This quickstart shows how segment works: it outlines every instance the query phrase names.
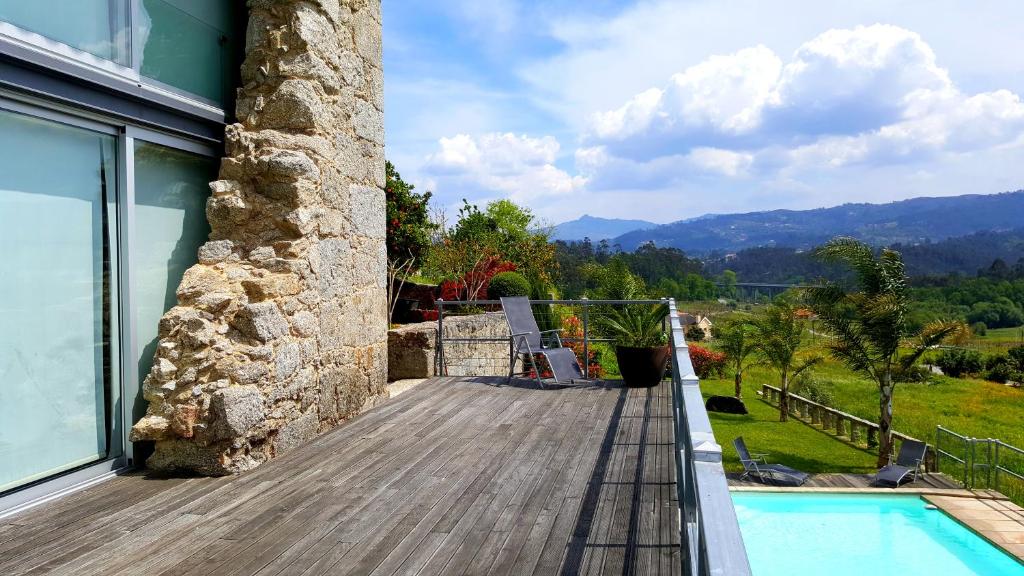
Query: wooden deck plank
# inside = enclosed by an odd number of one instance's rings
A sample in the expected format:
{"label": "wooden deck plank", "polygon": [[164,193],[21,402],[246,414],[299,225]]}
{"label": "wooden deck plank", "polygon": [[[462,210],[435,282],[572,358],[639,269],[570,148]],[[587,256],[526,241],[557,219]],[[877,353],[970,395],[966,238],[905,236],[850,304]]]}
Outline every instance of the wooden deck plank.
{"label": "wooden deck plank", "polygon": [[140,474],[125,475],[0,522],[0,574],[157,574],[164,576],[335,574],[472,574],[678,573],[678,529],[675,519],[669,388],[627,390],[609,383],[540,390],[528,381],[505,386],[503,379],[440,378],[431,380],[251,472],[234,477],[149,479]]}

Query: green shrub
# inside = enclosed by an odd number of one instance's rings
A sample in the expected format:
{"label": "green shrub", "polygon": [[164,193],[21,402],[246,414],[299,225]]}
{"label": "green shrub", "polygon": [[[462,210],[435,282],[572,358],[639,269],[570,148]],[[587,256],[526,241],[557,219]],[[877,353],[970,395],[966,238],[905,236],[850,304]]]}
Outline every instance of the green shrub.
{"label": "green shrub", "polygon": [[812,401],[829,407],[836,408],[836,404],[831,384],[825,381],[819,380],[808,374],[803,374],[794,381],[791,387],[792,393],[800,396]]}
{"label": "green shrub", "polygon": [[943,350],[936,360],[936,363],[945,375],[958,378],[968,374],[976,374],[981,372],[984,367],[983,357],[979,352],[962,348],[953,348],[951,349]]}
{"label": "green shrub", "polygon": [[994,364],[988,368],[984,376],[986,380],[1004,384],[1009,381],[1021,381],[1024,377],[1021,373],[1015,370],[1009,362],[1000,362]]}
{"label": "green shrub", "polygon": [[498,299],[502,297],[525,296],[529,296],[531,289],[530,284],[524,276],[517,272],[501,272],[491,278],[487,291],[487,297],[490,299]]}
{"label": "green shrub", "polygon": [[970,325],[972,333],[976,336],[985,336],[987,333],[987,325],[983,322],[976,322]]}
{"label": "green shrub", "polygon": [[685,331],[685,337],[688,342],[699,342],[704,340],[705,336],[704,330],[696,325],[692,325]]}

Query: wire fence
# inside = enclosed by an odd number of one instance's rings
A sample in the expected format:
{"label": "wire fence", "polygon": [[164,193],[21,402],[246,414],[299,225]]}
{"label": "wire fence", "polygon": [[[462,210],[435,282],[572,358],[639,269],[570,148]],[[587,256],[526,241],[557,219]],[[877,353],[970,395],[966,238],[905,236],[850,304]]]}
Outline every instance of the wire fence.
{"label": "wire fence", "polygon": [[993,490],[1003,494],[1019,505],[1024,505],[1024,450],[997,439],[967,437],[938,425],[936,433],[936,443],[937,463],[939,471],[957,479],[965,488],[976,490]]}

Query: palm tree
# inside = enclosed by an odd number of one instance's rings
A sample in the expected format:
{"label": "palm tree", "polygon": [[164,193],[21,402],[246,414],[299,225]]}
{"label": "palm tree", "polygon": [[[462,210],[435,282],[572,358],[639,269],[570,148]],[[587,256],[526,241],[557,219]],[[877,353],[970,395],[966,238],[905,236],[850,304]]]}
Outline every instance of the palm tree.
{"label": "palm tree", "polygon": [[717,336],[719,350],[726,354],[727,361],[734,370],[735,398],[741,398],[743,373],[748,364],[748,359],[757,349],[752,327],[750,321],[731,321],[721,327]]}
{"label": "palm tree", "polygon": [[[854,271],[856,291],[848,291],[836,283],[828,283],[807,290],[811,306],[834,337],[829,347],[832,355],[876,383],[879,391],[879,409],[880,447],[878,463],[884,465],[892,451],[893,396],[896,383],[906,376],[927,349],[955,337],[962,337],[970,332],[962,321],[936,321],[915,332],[907,319],[911,297],[902,257],[898,251],[884,249],[877,257],[870,246],[851,238],[836,238],[817,250],[816,255],[825,262],[845,264]],[[905,352],[902,347],[909,343],[910,347]]]}
{"label": "palm tree", "polygon": [[788,394],[789,382],[823,359],[819,355],[802,359],[798,358],[798,352],[801,346],[804,330],[803,324],[797,317],[795,308],[789,300],[780,298],[750,322],[756,348],[764,363],[778,372],[780,379],[780,422],[788,421]]}

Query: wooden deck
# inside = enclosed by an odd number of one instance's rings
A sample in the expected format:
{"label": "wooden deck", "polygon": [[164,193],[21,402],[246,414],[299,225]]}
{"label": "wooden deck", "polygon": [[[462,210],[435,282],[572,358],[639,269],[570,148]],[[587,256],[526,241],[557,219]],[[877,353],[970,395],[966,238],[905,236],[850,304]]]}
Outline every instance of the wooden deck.
{"label": "wooden deck", "polygon": [[538,391],[532,384],[503,386],[498,379],[433,379],[252,472],[229,478],[150,478],[140,474],[122,476],[0,522],[0,574],[127,574],[208,576],[249,575],[394,574],[677,574],[680,566],[669,387],[627,390],[612,384]]}

